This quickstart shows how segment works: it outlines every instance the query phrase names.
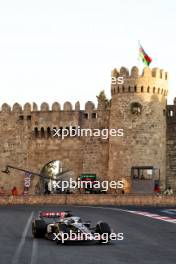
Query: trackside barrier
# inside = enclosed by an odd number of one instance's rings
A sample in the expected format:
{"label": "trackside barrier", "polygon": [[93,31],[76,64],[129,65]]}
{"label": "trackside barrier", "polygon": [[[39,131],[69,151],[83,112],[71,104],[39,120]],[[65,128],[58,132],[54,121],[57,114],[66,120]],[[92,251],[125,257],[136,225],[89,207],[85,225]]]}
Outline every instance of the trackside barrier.
{"label": "trackside barrier", "polygon": [[176,206],[176,195],[171,196],[159,195],[153,195],[125,194],[120,195],[114,194],[60,194],[58,195],[37,195],[15,196],[0,196],[0,205],[18,205],[16,204],[23,205],[36,205],[40,204],[42,205],[47,204],[70,205],[113,205],[120,206],[133,205],[146,206],[144,205],[153,206]]}

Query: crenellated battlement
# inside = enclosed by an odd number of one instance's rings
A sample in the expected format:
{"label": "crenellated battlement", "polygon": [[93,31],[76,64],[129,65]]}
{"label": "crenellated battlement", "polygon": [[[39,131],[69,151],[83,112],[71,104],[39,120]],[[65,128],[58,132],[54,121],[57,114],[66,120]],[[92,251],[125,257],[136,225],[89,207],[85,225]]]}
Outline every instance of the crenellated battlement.
{"label": "crenellated battlement", "polygon": [[150,69],[152,68],[146,67],[144,68],[142,74],[139,74],[139,69],[135,66],[134,65],[131,69],[130,74],[128,69],[124,67],[121,67],[120,70],[116,69],[113,70],[111,74],[112,77],[117,79],[117,81],[119,77],[123,77],[123,83],[119,83],[119,82],[116,83],[112,82],[111,87],[111,93],[112,95],[120,93],[133,93],[135,92],[140,93],[144,93],[157,94],[166,97],[168,93],[168,73],[162,69],[156,68]]}
{"label": "crenellated battlement", "polygon": [[[168,92],[168,73],[161,69],[155,68],[151,69],[146,67],[141,74],[138,68],[134,66],[129,70],[124,67],[112,70],[112,77],[118,81],[121,76],[120,81],[114,84],[111,79],[111,88],[112,96],[109,101],[103,90],[97,97],[97,104],[87,101],[81,110],[79,101],[74,104],[68,101],[61,104],[58,102],[54,102],[50,106],[47,102],[43,102],[39,105],[27,102],[23,105],[16,103],[11,106],[5,103],[0,106],[0,165],[2,169],[7,164],[11,164],[17,167],[23,168],[27,168],[32,171],[41,171],[44,165],[50,161],[59,160],[63,163],[65,167],[74,172],[76,180],[83,173],[93,173],[97,175],[97,178],[104,180],[123,180],[127,186],[124,192],[129,191],[133,181],[132,168],[153,168],[152,173],[157,176],[159,172],[161,188],[163,191],[166,181],[176,191],[176,97],[173,105],[167,105],[166,97]],[[105,139],[100,136],[80,136],[78,135],[72,136],[72,131],[77,130],[86,131],[115,131],[118,129],[123,129],[124,133],[122,137],[110,135]],[[0,180],[5,189],[11,190],[14,185],[23,190],[24,186],[24,176],[19,180],[19,173],[13,172],[11,179],[0,174]],[[137,169],[138,178],[143,177],[147,180],[151,175],[151,169]],[[43,186],[43,181],[41,185],[39,179],[34,177],[31,183],[31,194],[38,190],[39,185]],[[61,137],[66,131],[67,136]]]}
{"label": "crenellated battlement", "polygon": [[21,113],[40,112],[53,112],[66,111],[64,112],[74,111],[76,112],[82,110],[80,111],[85,111],[87,112],[97,110],[99,110],[99,106],[96,107],[94,103],[91,101],[87,101],[85,104],[85,105],[84,109],[80,109],[80,103],[79,101],[75,103],[74,107],[71,102],[68,101],[63,103],[63,107],[61,107],[61,104],[57,102],[54,102],[51,106],[46,102],[41,103],[41,104],[39,107],[36,103],[32,103],[32,104],[28,102],[23,105],[23,106],[18,103],[16,103],[12,106],[6,103],[2,104],[0,108],[0,113],[10,113],[12,112],[17,113]]}
{"label": "crenellated battlement", "polygon": [[120,70],[115,68],[112,72],[112,76],[117,77],[121,76],[128,77],[136,77],[136,78],[148,76],[148,77],[155,78],[159,79],[168,80],[168,72],[167,72],[162,69],[157,68],[153,68],[145,67],[143,70],[142,74],[139,74],[139,70],[138,67],[134,66],[131,68],[130,75],[129,73],[129,69],[128,69],[125,67],[121,67]]}

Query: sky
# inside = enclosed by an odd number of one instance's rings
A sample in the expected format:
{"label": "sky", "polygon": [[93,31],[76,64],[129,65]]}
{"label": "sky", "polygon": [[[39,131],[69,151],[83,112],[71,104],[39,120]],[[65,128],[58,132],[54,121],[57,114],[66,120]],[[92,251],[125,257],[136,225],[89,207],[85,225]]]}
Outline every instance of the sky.
{"label": "sky", "polygon": [[110,98],[110,86],[111,70],[123,66],[130,68],[138,63],[138,39],[152,60],[151,67],[157,67],[169,71],[169,85],[170,89],[168,102],[172,104],[176,91],[176,64],[176,55],[174,51],[176,46],[176,0],[73,0],[32,0],[28,1],[20,0],[0,0],[0,104],[6,102],[12,105],[16,102],[23,104],[27,102],[35,102],[39,105],[45,101],[51,105],[55,100],[63,104],[66,100],[75,103],[79,100],[83,109],[86,101],[90,100],[96,103],[96,97],[102,89]]}

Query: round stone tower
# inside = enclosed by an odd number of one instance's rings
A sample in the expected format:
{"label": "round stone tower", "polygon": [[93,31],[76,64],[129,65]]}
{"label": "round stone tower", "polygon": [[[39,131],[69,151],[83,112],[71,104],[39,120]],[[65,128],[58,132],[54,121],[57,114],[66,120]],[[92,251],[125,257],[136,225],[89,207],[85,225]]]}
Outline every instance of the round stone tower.
{"label": "round stone tower", "polygon": [[[108,176],[109,180],[114,180],[123,179],[127,184],[129,191],[132,183],[132,178],[139,177],[143,177],[143,175],[134,175],[135,173],[139,173],[138,167],[147,169],[148,176],[158,173],[160,177],[160,181],[161,187],[165,188],[166,170],[166,109],[168,89],[168,73],[157,68],[150,69],[149,67],[144,68],[142,75],[139,75],[139,71],[137,67],[133,67],[130,74],[127,68],[122,67],[119,71],[115,68],[112,72],[111,94],[112,96],[110,112],[110,116],[109,129],[116,128],[121,128],[125,131],[123,137],[113,136],[109,137],[109,167]],[[123,83],[121,78],[118,77],[123,77]]]}

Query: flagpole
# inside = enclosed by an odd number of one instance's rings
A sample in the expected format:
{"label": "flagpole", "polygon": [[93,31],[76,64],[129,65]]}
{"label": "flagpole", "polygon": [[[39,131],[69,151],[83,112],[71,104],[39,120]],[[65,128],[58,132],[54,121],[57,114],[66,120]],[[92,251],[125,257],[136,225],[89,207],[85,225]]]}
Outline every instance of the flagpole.
{"label": "flagpole", "polygon": [[138,40],[138,51],[137,64],[138,69],[140,70],[140,59],[139,54],[140,44],[140,40]]}

